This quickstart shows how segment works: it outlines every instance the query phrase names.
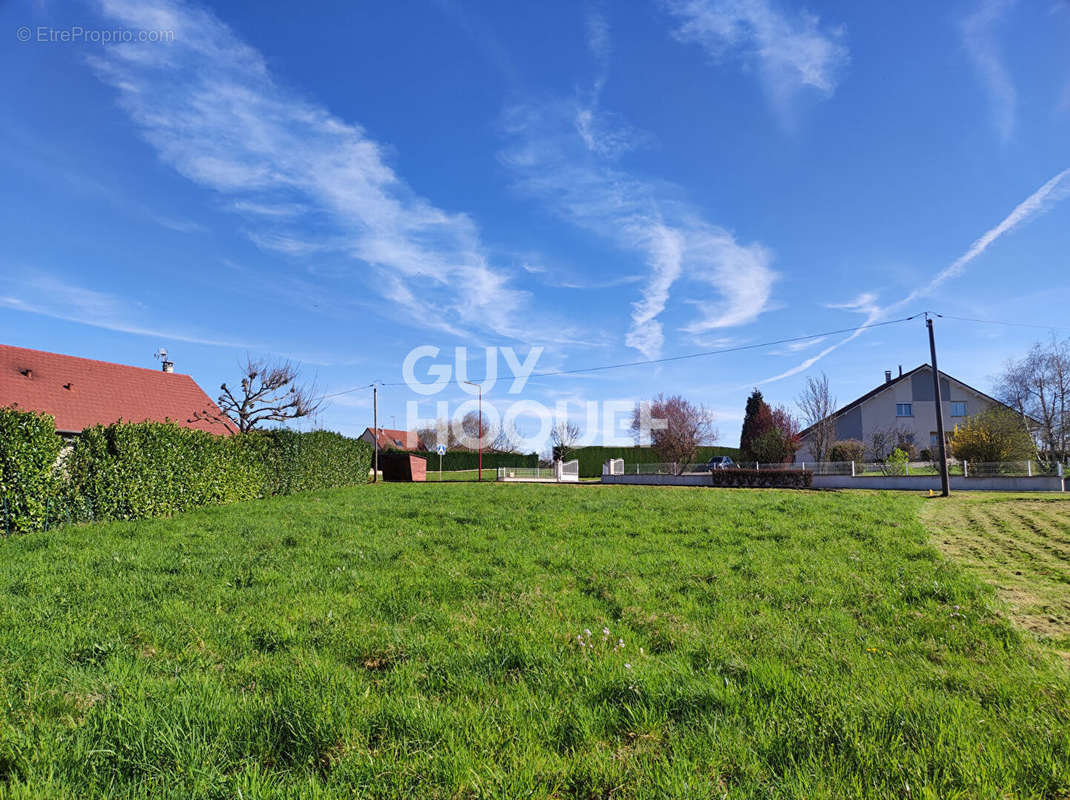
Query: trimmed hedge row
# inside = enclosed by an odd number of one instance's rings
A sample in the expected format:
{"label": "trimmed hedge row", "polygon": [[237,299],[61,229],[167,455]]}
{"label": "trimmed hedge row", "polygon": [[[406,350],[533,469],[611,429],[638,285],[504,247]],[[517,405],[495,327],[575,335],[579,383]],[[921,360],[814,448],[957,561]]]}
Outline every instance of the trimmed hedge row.
{"label": "trimmed hedge row", "polygon": [[56,486],[53,471],[62,447],[62,440],[55,434],[54,417],[7,408],[0,408],[0,512],[3,516],[0,532],[21,532],[35,529],[46,514],[48,499],[55,495]]}
{"label": "trimmed hedge row", "polygon": [[731,468],[733,469],[714,470],[710,473],[713,487],[759,488],[810,488],[812,484],[813,473],[805,470],[769,470],[763,471],[748,469]]}
{"label": "trimmed hedge row", "polygon": [[[489,452],[484,452],[482,462],[484,469],[493,469],[499,467],[537,467],[539,461],[537,453],[525,454]],[[442,469],[446,471],[478,469],[479,463],[479,456],[478,451],[457,450],[447,452],[442,458]],[[432,451],[402,451],[408,454],[427,459],[427,468],[437,470],[439,465],[439,457],[437,453]]]}
{"label": "trimmed hedge row", "polygon": [[[573,457],[579,461],[579,477],[597,477],[601,475],[603,464],[609,459],[623,459],[626,465],[659,463],[661,460],[651,447],[617,447],[588,446],[575,448]],[[739,455],[738,448],[715,446],[704,446],[696,449],[696,462],[707,462],[712,456],[729,456],[738,461]]]}
{"label": "trimmed hedge row", "polygon": [[87,428],[65,452],[51,417],[0,408],[0,485],[3,489],[3,501],[0,505],[0,534],[44,529],[61,522],[139,518],[172,514],[200,506],[220,504],[311,489],[367,483],[371,449],[367,443],[322,430],[308,433],[278,430],[223,437],[166,423],[118,423]]}

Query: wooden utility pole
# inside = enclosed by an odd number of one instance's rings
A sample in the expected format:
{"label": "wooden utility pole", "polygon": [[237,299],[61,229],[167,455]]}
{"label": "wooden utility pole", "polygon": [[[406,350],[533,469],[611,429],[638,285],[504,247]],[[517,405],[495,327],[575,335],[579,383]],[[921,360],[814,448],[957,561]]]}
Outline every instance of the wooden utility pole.
{"label": "wooden utility pole", "polygon": [[377,482],[378,475],[379,451],[379,432],[377,420],[377,387],[373,385],[373,427],[374,449],[373,474],[373,482]]}
{"label": "wooden utility pole", "polygon": [[936,409],[937,432],[939,440],[938,444],[940,461],[940,469],[942,496],[947,497],[950,493],[949,477],[947,459],[941,392],[932,318],[926,312],[926,321],[930,347]]}

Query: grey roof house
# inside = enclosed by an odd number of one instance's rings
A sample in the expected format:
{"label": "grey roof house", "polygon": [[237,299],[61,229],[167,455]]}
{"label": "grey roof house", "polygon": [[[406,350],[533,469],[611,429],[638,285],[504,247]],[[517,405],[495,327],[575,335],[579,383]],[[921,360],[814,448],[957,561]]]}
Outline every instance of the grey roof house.
{"label": "grey roof house", "polygon": [[[874,433],[894,429],[903,432],[919,450],[936,447],[938,443],[935,400],[931,365],[923,364],[905,373],[900,369],[898,377],[886,370],[884,383],[836,411],[832,416],[835,422],[836,440],[857,439],[869,444]],[[943,408],[945,434],[950,435],[956,425],[996,404],[1002,405],[998,400],[940,371],[940,389]],[[810,449],[813,426],[801,432],[802,445],[795,458],[796,463],[816,460]]]}

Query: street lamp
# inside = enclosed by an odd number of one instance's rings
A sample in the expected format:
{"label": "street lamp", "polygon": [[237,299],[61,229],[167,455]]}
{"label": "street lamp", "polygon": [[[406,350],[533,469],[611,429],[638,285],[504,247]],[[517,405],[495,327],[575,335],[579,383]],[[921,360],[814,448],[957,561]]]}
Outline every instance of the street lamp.
{"label": "street lamp", "polygon": [[465,384],[476,386],[479,390],[478,413],[478,434],[479,438],[478,451],[478,481],[482,481],[482,467],[483,437],[482,414],[481,406],[482,394],[482,385],[471,381],[464,381]]}

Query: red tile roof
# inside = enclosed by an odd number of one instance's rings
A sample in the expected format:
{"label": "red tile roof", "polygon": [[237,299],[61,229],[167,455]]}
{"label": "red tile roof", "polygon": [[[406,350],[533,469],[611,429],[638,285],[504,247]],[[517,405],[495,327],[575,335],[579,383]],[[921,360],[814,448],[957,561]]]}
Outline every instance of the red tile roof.
{"label": "red tile roof", "polygon": [[196,413],[219,414],[219,409],[190,376],[10,346],[0,345],[0,407],[16,406],[21,409],[42,412],[55,416],[56,430],[66,433],[78,432],[94,424],[106,424],[121,420],[131,422],[170,420],[182,426],[218,433],[235,430],[232,425],[206,420],[191,421]]}
{"label": "red tile roof", "polygon": [[[379,450],[395,449],[408,450],[421,450],[420,443],[418,436],[415,432],[391,429],[379,428]],[[374,443],[373,435],[369,427],[362,436],[370,443]]]}

